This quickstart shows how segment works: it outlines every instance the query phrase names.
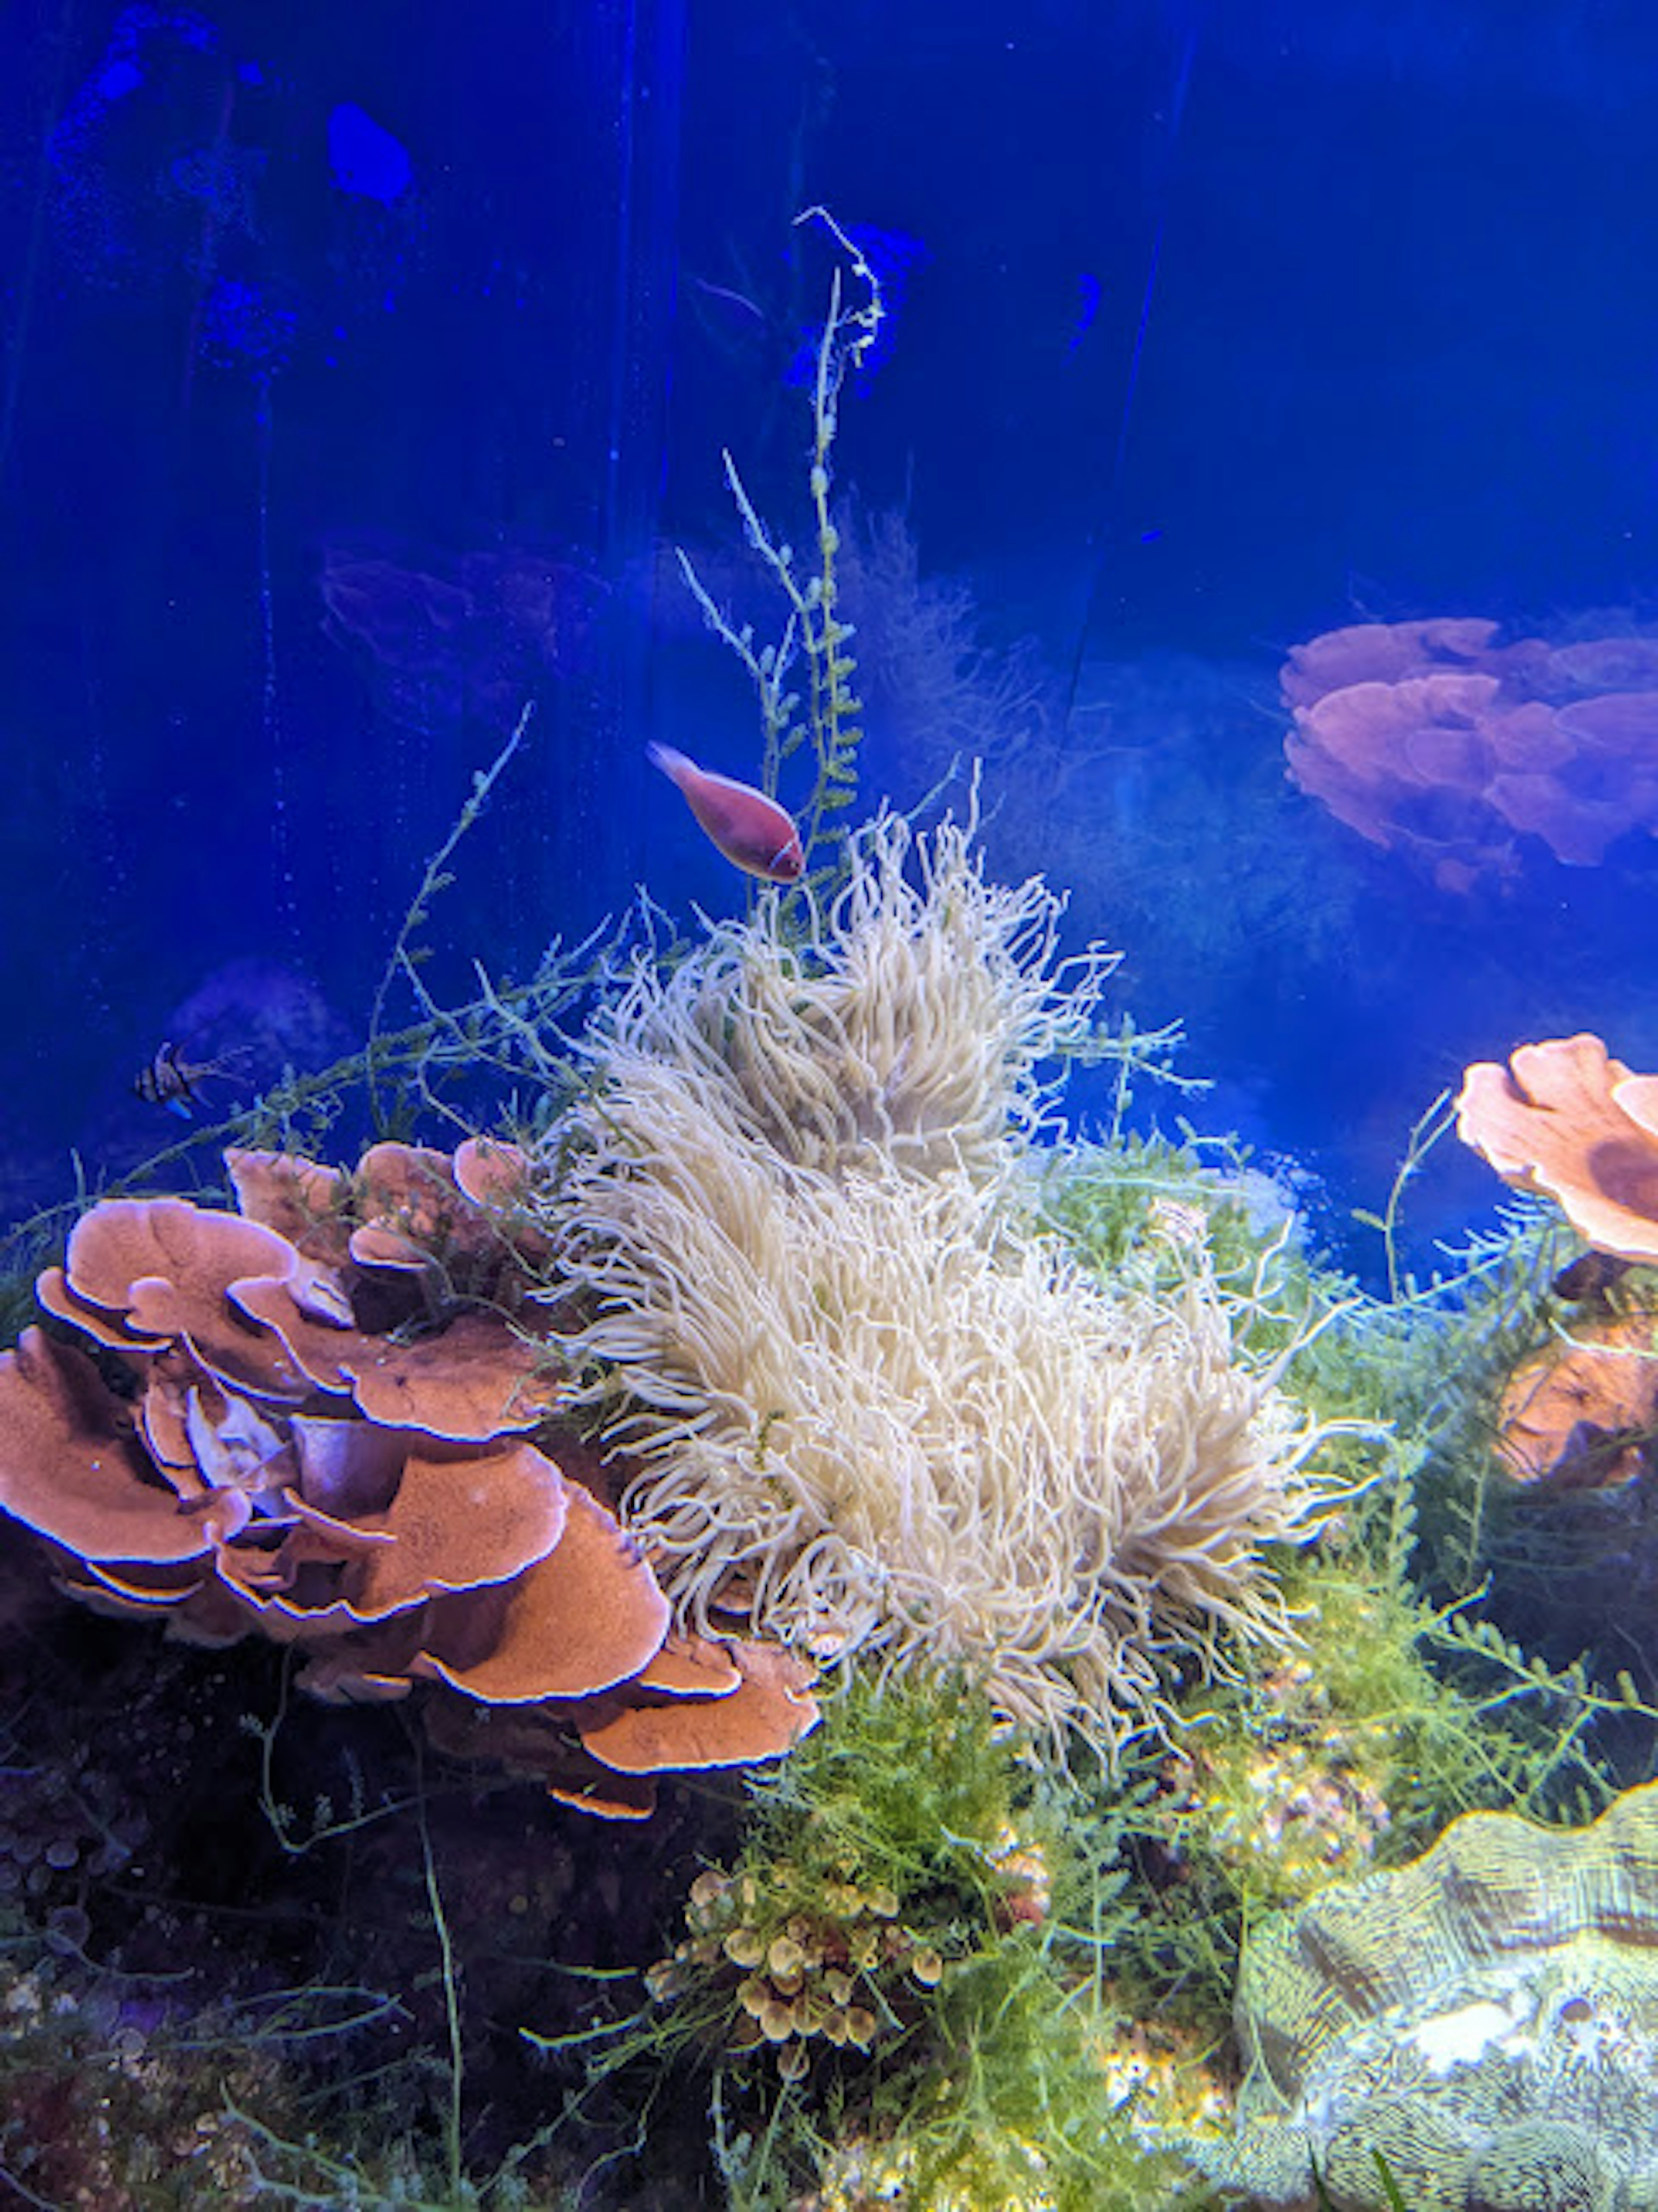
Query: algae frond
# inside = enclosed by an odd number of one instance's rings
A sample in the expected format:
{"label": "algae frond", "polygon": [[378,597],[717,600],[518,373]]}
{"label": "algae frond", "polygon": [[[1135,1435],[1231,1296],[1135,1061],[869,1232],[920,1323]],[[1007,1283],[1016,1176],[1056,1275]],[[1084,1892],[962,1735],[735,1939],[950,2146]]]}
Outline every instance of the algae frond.
{"label": "algae frond", "polygon": [[865,2203],[872,2193],[914,2207],[1111,2207],[1147,2212],[1165,2203],[1177,2164],[1138,2135],[1103,2058],[1115,2022],[1102,1969],[1131,1911],[1116,1855],[1124,1816],[1091,1808],[1074,1787],[1029,1761],[971,1684],[895,1681],[882,1688],[853,1674],[831,1704],[823,1728],[779,1773],[756,1786],[743,1849],[729,1869],[706,1869],[690,1889],[685,1937],[650,1976],[658,2013],[630,2028],[601,2062],[606,2069],[692,2057],[713,2077],[734,2204],[782,2203],[810,2181],[826,2206]]}

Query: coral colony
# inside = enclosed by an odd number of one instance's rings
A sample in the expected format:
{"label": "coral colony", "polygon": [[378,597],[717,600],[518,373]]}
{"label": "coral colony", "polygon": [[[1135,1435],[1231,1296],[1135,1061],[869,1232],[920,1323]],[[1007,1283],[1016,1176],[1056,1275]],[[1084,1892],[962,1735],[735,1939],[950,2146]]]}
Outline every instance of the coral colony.
{"label": "coral colony", "polygon": [[262,1632],[304,1652],[300,1684],[325,1698],[402,1698],[417,1681],[440,1685],[428,1717],[447,1741],[473,1741],[485,1707],[510,1709],[513,1762],[544,1771],[555,1796],[596,1812],[648,1812],[652,1771],[774,1754],[812,1721],[809,1668],[779,1651],[668,1638],[670,1611],[646,1560],[595,1489],[562,1468],[544,1428],[561,1394],[536,1331],[514,1323],[525,1286],[506,1218],[527,1165],[501,1145],[473,1142],[453,1157],[392,1143],[374,1147],[350,1181],[295,1157],[240,1152],[228,1158],[241,1212],[210,1212],[181,1199],[111,1200],[90,1209],[39,1288],[46,1310],[112,1356],[119,1388],[80,1349],[31,1329],[0,1371],[0,1492],[8,1509],[52,1541],[68,1589],[100,1609],[164,1620],[174,1635],[212,1644]]}
{"label": "coral colony", "polygon": [[1650,2083],[1658,2057],[1658,1980],[1649,1942],[1658,1906],[1658,1784],[1627,1791],[1594,1825],[1553,1833],[1498,1813],[1465,1815],[1415,1863],[1350,1887],[1339,1884],[1249,1944],[1239,1980],[1237,2021],[1247,2069],[1236,2143],[1229,2155],[1206,2154],[1211,2168],[1264,2207],[1313,2203],[1315,2172],[1333,2202],[1361,2212],[1389,2212],[1390,2206],[1601,2204],[1647,2203],[1658,2185],[1658,2138],[1651,2126]]}
{"label": "coral colony", "polygon": [[1372,844],[1406,854],[1443,890],[1458,894],[1514,874],[1521,865],[1521,836],[1536,837],[1561,863],[1592,866],[1630,830],[1658,830],[1658,638],[1611,635],[1552,645],[1535,636],[1499,644],[1497,623],[1482,618],[1440,617],[1416,622],[1351,625],[1294,648],[1280,675],[1282,692],[1296,726],[1284,747],[1292,780]]}
{"label": "coral colony", "polygon": [[[1650,1670],[1658,1087],[1580,1035],[1468,1069],[1456,1126],[1523,1198],[1447,1281],[1372,1301],[1309,1255],[1292,1208],[1227,1145],[1070,1133],[1059,1114],[1066,1066],[1104,1059],[1124,1086],[1156,1079],[1169,1041],[1107,1015],[1114,955],[1060,952],[1061,896],[986,873],[976,805],[925,825],[878,807],[852,827],[860,732],[829,466],[840,389],[880,329],[879,283],[853,242],[823,219],[843,258],[811,375],[811,565],[770,532],[726,459],[744,532],[784,623],[764,647],[685,574],[757,690],[763,747],[755,786],[679,765],[698,819],[750,875],[744,911],[665,950],[650,918],[452,1011],[418,977],[416,938],[450,857],[526,735],[528,708],[426,873],[376,999],[367,1048],[185,1144],[222,1154],[222,1193],[113,1192],[84,1206],[34,1277],[35,1312],[0,1362],[0,1488],[19,1609],[48,1583],[100,1616],[156,1627],[136,1718],[100,1765],[11,1759],[0,1816],[0,2179],[41,2203],[222,2203],[539,2204],[680,2202],[686,2129],[708,2137],[698,2203],[1072,2212],[1253,2203],[1278,2212],[1602,2212],[1655,2200],[1658,1838],[1649,1776],[1658,1715],[1624,1665]],[[1291,658],[1291,773],[1345,822],[1460,892],[1512,867],[1521,833],[1579,863],[1658,813],[1642,749],[1658,659],[1647,641],[1498,645],[1491,623],[1446,619],[1338,631]],[[263,2041],[228,1979],[208,2027],[120,1944],[154,1911],[170,1942],[194,1880],[167,1862],[143,1791],[199,1787],[206,1740],[172,1717],[269,1663],[335,1713],[353,1798],[305,1822],[271,1796],[272,1723],[246,1810],[276,1838],[264,1902],[237,1892],[242,1936],[301,1946],[313,1908],[278,1885],[327,1849],[395,1910],[347,2080],[321,2079],[362,1976],[342,1905]],[[1627,1593],[1611,1664],[1526,1579],[1540,1554],[1558,1590],[1579,1561]],[[330,606],[372,648],[405,576],[333,562]],[[513,1088],[509,1128],[462,1130],[445,1081],[489,1071]],[[323,1161],[321,1135],[348,1095],[366,1096],[382,1138],[349,1165]],[[793,813],[778,791],[793,759],[816,779]],[[412,1140],[420,1112],[450,1119],[448,1148]],[[434,1848],[434,1822],[460,1796],[468,1826]],[[102,2120],[57,2125],[88,2083]],[[95,1694],[69,1667],[52,1702]]]}

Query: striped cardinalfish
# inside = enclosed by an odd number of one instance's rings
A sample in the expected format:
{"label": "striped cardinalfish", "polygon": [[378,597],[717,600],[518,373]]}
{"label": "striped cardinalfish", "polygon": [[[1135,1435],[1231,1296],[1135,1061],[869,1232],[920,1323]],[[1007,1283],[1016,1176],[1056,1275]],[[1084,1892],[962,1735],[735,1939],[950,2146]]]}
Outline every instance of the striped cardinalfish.
{"label": "striped cardinalfish", "polygon": [[224,1060],[195,1061],[186,1058],[182,1046],[167,1040],[133,1079],[131,1089],[141,1100],[163,1108],[186,1120],[204,1103],[201,1085],[208,1081],[231,1074],[234,1055]]}

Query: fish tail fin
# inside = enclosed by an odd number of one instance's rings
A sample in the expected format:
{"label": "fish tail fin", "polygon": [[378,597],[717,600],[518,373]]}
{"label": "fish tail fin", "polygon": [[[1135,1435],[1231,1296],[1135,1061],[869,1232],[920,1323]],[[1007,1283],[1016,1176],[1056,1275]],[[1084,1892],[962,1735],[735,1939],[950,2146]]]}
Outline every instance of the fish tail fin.
{"label": "fish tail fin", "polygon": [[650,763],[677,783],[680,781],[684,773],[692,769],[695,764],[684,755],[673,747],[652,741],[647,745],[647,756]]}

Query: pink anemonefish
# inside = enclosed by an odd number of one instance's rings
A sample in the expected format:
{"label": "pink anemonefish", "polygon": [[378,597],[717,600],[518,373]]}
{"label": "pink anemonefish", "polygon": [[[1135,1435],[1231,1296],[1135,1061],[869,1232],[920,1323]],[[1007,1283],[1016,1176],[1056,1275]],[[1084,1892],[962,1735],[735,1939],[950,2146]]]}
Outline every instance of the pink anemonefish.
{"label": "pink anemonefish", "polygon": [[798,830],[789,814],[776,802],[753,787],[704,769],[673,748],[653,743],[648,748],[649,759],[677,785],[697,822],[721,854],[740,869],[775,884],[793,884],[801,876],[805,863]]}

